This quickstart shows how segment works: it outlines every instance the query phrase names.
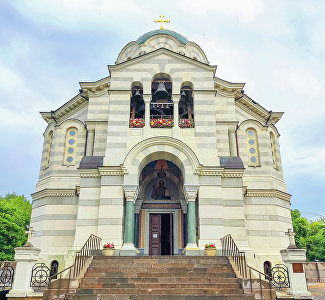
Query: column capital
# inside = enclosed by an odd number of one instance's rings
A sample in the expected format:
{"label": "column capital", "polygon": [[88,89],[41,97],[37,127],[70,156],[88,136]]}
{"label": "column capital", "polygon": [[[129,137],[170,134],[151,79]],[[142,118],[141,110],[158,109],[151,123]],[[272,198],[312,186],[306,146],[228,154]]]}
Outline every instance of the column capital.
{"label": "column capital", "polygon": [[151,101],[151,94],[143,94],[143,101],[146,103],[150,103]]}
{"label": "column capital", "polygon": [[229,127],[228,130],[229,133],[235,133],[236,129],[236,127]]}
{"label": "column capital", "polygon": [[172,95],[172,99],[174,104],[178,104],[181,98],[181,95],[178,93],[173,93]]}
{"label": "column capital", "polygon": [[199,186],[197,185],[184,185],[183,191],[184,191],[185,198],[187,202],[191,201],[195,202]]}
{"label": "column capital", "polygon": [[125,194],[126,201],[131,201],[135,202],[137,198],[139,191],[139,187],[136,185],[123,185],[124,194]]}

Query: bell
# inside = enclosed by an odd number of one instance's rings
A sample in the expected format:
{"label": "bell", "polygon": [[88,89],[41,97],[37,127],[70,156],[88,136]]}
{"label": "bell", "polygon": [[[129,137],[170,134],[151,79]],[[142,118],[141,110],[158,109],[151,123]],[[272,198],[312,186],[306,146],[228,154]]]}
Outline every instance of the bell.
{"label": "bell", "polygon": [[137,89],[134,96],[132,97],[136,100],[139,100],[141,97],[140,91]]}
{"label": "bell", "polygon": [[186,95],[184,89],[181,94],[182,97],[185,97]]}
{"label": "bell", "polygon": [[157,100],[162,99],[167,99],[168,95],[168,91],[167,93],[165,86],[163,82],[159,82],[158,87],[154,95]]}

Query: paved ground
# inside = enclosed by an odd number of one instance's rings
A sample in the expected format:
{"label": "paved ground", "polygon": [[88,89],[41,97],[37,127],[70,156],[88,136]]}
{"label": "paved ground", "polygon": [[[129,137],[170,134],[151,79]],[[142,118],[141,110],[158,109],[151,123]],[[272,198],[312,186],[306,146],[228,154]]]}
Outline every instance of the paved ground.
{"label": "paved ground", "polygon": [[325,300],[325,283],[309,283],[308,286],[309,290],[315,298],[313,299],[318,300]]}

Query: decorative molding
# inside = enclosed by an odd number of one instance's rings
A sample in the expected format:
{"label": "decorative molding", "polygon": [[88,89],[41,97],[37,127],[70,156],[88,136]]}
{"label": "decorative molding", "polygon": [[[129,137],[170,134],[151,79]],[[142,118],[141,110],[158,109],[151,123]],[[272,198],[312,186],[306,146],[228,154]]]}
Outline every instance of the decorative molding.
{"label": "decorative molding", "polygon": [[124,194],[125,194],[126,201],[131,201],[135,202],[137,198],[139,191],[139,187],[136,185],[123,185]]}
{"label": "decorative molding", "polygon": [[94,94],[99,91],[105,90],[106,93],[108,88],[110,87],[110,77],[106,77],[104,78],[103,78],[94,82],[79,82],[80,86],[83,90],[85,93],[89,92],[93,94]]}
{"label": "decorative molding", "polygon": [[92,169],[94,170],[79,170],[80,177],[83,178],[92,178],[99,177],[100,175],[97,169]]}
{"label": "decorative molding", "polygon": [[45,189],[31,194],[33,200],[37,200],[46,197],[72,197],[76,196],[76,189]]}
{"label": "decorative molding", "polygon": [[183,189],[186,201],[188,202],[191,201],[195,201],[196,199],[199,186],[200,185],[184,185]]}
{"label": "decorative molding", "polygon": [[244,169],[225,169],[221,167],[211,166],[200,166],[202,167],[196,169],[195,174],[197,174],[201,176],[218,176],[230,178],[239,178],[243,177],[244,171]]}
{"label": "decorative molding", "polygon": [[275,189],[247,189],[245,192],[244,196],[247,197],[274,197],[288,201],[290,201],[291,197],[291,195],[285,192]]}
{"label": "decorative molding", "polygon": [[106,166],[104,167],[100,167],[98,168],[100,176],[122,176],[128,173],[128,172],[126,168],[122,166]]}

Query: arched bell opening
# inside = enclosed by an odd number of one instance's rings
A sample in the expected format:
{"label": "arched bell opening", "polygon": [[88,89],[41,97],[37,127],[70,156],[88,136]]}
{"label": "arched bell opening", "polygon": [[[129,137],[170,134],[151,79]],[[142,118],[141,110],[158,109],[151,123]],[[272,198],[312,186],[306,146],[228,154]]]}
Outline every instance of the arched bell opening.
{"label": "arched bell opening", "polygon": [[156,127],[160,128],[165,127],[173,127],[173,113],[172,90],[172,81],[170,76],[162,73],[163,74],[156,74],[153,79],[152,84],[152,98],[150,106],[150,121],[151,127]]}
{"label": "arched bell opening", "polygon": [[139,82],[134,82],[131,87],[130,111],[130,127],[136,127],[140,128],[144,126],[145,106],[145,104],[143,100],[143,87],[141,83]]}
{"label": "arched bell opening", "polygon": [[139,179],[139,193],[135,208],[136,218],[135,246],[145,255],[175,255],[180,254],[186,244],[186,240],[185,229],[187,208],[183,193],[183,175],[179,167],[172,162],[167,160],[162,159],[149,162],[141,171]]}
{"label": "arched bell opening", "polygon": [[193,128],[194,126],[194,113],[193,92],[193,87],[192,83],[188,82],[184,82],[182,85],[180,92],[181,96],[180,102],[179,103],[179,107],[178,111],[179,115],[179,126],[182,128]]}

